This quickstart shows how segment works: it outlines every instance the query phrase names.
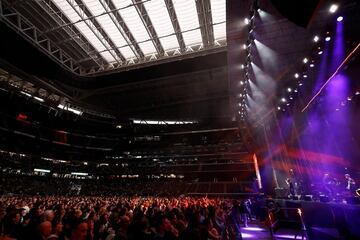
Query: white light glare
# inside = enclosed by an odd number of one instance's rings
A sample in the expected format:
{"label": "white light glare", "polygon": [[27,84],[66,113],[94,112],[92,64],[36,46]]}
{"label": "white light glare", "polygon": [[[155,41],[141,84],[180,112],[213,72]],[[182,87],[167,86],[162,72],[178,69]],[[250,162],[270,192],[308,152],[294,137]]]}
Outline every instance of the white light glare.
{"label": "white light glare", "polygon": [[325,38],[325,42],[326,40],[327,42],[331,40],[331,38],[332,37],[328,36]]}
{"label": "white light glare", "polygon": [[337,19],[337,22],[341,22],[343,19],[342,15],[341,17],[340,15]]}
{"label": "white light glare", "polygon": [[240,81],[240,85],[243,85],[245,83],[242,81]]}
{"label": "white light glare", "polygon": [[44,99],[34,96],[33,97],[34,99],[40,102],[44,102]]}
{"label": "white light glare", "polygon": [[243,44],[243,49],[246,49],[247,47],[247,45],[245,44]]}
{"label": "white light glare", "polygon": [[303,64],[304,62],[305,64],[308,62],[308,58],[304,58],[303,60]]}
{"label": "white light glare", "polygon": [[72,112],[77,115],[82,115],[83,112],[80,111],[70,107],[62,105],[63,104],[59,104],[58,107],[59,108],[67,111]]}
{"label": "white light glare", "polygon": [[319,50],[318,55],[320,55],[324,52],[322,51],[320,51]]}
{"label": "white light glare", "polygon": [[339,6],[336,4],[332,4],[329,9],[330,14],[331,13],[335,13],[337,10]]}
{"label": "white light glare", "polygon": [[88,174],[89,173],[76,172],[72,172],[71,175],[83,176],[87,176]]}
{"label": "white light glare", "polygon": [[244,21],[247,26],[250,22],[248,18],[245,18]]}
{"label": "white light glare", "polygon": [[299,78],[299,74],[297,73],[295,73],[294,77],[297,78]]}
{"label": "white light glare", "polygon": [[359,95],[360,93],[358,90],[357,92],[356,90],[355,95]]}
{"label": "white light glare", "polygon": [[44,169],[42,169],[34,168],[34,172],[39,172],[50,173],[50,170]]}
{"label": "white light glare", "polygon": [[312,69],[315,65],[314,64],[310,64],[310,66]]}
{"label": "white light glare", "polygon": [[293,90],[291,88],[287,88],[287,91],[290,92]]}
{"label": "white light glare", "polygon": [[241,64],[241,69],[244,69],[245,68],[244,64]]}
{"label": "white light glare", "polygon": [[286,102],[286,99],[285,98],[281,98],[281,102]]}
{"label": "white light glare", "polygon": [[281,107],[279,106],[276,108],[279,110],[281,110]]}
{"label": "white light glare", "polygon": [[318,36],[314,36],[314,37],[313,41],[316,42],[320,41],[319,40],[319,37]]}

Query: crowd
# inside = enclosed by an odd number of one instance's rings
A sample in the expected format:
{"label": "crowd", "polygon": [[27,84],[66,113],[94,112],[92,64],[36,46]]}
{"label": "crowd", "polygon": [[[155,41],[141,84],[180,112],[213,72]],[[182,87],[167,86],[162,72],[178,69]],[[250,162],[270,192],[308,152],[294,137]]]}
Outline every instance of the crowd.
{"label": "crowd", "polygon": [[241,226],[246,225],[248,219],[260,217],[265,210],[263,198],[255,198],[251,201],[202,197],[201,198],[181,197],[175,198],[153,197],[91,197],[79,196],[75,197],[63,196],[49,196],[45,197],[35,196],[28,197],[12,196],[1,196],[0,201],[0,239],[57,240],[55,239],[84,240],[177,240],[241,239]]}

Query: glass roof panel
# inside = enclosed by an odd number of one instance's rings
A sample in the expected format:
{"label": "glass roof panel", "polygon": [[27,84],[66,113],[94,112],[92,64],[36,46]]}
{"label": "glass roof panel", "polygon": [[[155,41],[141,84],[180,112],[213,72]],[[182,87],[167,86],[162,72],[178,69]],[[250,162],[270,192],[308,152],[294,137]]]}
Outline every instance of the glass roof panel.
{"label": "glass roof panel", "polygon": [[[114,1],[114,4],[116,8],[121,8],[126,6],[130,6],[119,10],[119,12],[127,26],[137,42],[141,42],[146,41],[151,39],[135,7],[131,6],[132,2],[131,0],[124,0],[120,1]],[[152,41],[143,44],[139,44],[140,47],[144,54],[148,54],[155,53],[157,52],[155,47]]]}
{"label": "glass roof panel", "polygon": [[[102,28],[117,47],[122,47],[126,45],[128,45],[122,34],[120,32],[108,14],[106,14],[95,18]],[[84,3],[90,11],[93,16],[95,16],[103,13],[106,11],[98,0],[83,0]],[[126,59],[135,57],[135,54],[132,50],[130,54],[124,53],[120,51],[121,53]]]}
{"label": "glass roof panel", "polygon": [[[165,51],[170,49],[179,48],[179,45],[176,37],[168,35],[175,34],[175,32],[165,3],[164,0],[154,0],[152,1],[148,1],[144,2],[144,5],[147,12],[151,20],[156,32],[163,47]],[[164,38],[164,36],[169,36],[169,37]]]}
{"label": "glass roof panel", "polygon": [[178,49],[179,47],[179,45],[177,39],[175,35],[169,35],[171,36],[163,37],[159,39],[165,51],[169,50]]}
{"label": "glass roof panel", "polygon": [[202,43],[202,38],[200,29],[196,29],[191,31],[185,32],[182,33],[186,46],[192,46],[197,45]]}
{"label": "glass roof panel", "polygon": [[109,51],[104,51],[106,52],[102,52],[100,53],[103,58],[110,63],[115,62],[116,62],[115,60]]}
{"label": "glass roof panel", "polygon": [[213,24],[214,39],[217,40],[221,40],[226,39],[226,24],[225,22],[220,24],[214,25]]}
{"label": "glass roof panel", "polygon": [[[226,22],[226,0],[210,0],[211,7],[212,21],[214,25],[213,24],[214,36],[215,40],[221,39],[225,39],[226,37],[226,24],[221,22]],[[222,24],[217,24],[217,23],[221,23]]]}
{"label": "glass roof panel", "polygon": [[[174,0],[173,2],[175,10],[179,23],[182,32],[199,28],[199,22],[198,15],[196,7],[195,0]],[[183,33],[183,36],[186,46],[202,43],[201,32],[199,31],[191,31],[188,33]]]}

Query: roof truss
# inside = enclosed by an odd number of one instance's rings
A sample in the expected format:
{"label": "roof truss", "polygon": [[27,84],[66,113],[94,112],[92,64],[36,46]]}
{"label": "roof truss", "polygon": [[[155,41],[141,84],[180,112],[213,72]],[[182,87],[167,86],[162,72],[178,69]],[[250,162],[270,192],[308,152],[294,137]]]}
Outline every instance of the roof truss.
{"label": "roof truss", "polygon": [[[42,16],[50,19],[53,24],[47,29],[40,29],[36,26],[41,20],[29,17],[25,18],[21,11],[25,9],[18,8],[9,0],[0,0],[1,6],[1,20],[21,34],[25,38],[48,55],[66,69],[78,75],[95,75],[111,71],[121,71],[188,58],[225,50],[226,45],[225,26],[225,0],[183,0],[174,2],[173,0],[124,0],[119,2],[112,0],[39,0],[25,2],[44,12]],[[64,34],[60,35],[62,39],[54,39],[53,34],[61,30]],[[75,49],[79,53],[69,52],[69,48],[62,47],[64,44]],[[5,15],[3,9],[6,9]]]}

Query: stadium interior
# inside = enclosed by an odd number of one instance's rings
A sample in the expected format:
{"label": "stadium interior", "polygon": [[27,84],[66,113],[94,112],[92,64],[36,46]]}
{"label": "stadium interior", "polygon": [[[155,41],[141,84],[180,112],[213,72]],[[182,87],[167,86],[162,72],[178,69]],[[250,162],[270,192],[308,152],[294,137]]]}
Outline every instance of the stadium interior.
{"label": "stadium interior", "polygon": [[360,2],[356,0],[331,1],[231,0],[0,0],[0,239],[118,240],[299,239],[323,240],[332,239],[360,239],[360,126],[360,81]]}

